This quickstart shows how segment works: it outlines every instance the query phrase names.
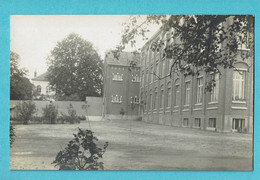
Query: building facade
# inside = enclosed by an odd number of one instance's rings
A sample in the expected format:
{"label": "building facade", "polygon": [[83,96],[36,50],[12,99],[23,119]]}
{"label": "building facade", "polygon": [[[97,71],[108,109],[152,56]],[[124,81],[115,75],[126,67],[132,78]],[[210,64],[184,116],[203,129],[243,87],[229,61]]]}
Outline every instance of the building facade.
{"label": "building facade", "polygon": [[37,75],[35,71],[34,78],[31,79],[33,86],[34,84],[35,90],[35,97],[36,95],[35,99],[39,99],[43,97],[43,96],[47,98],[47,99],[51,99],[54,98],[55,92],[56,91],[52,89],[49,83],[49,81],[47,77],[48,73],[47,72],[42,74],[38,76]]}
{"label": "building facade", "polygon": [[[114,56],[112,52],[107,52],[106,55],[104,65],[104,109],[103,116],[107,119],[122,119],[122,117],[127,118],[135,118],[138,116],[139,106],[139,100],[140,78],[140,72],[139,55],[135,53],[127,52],[122,52],[117,60]],[[134,62],[134,66],[131,65],[131,62]]]}
{"label": "building facade", "polygon": [[[161,79],[157,78],[156,73],[159,77],[163,77],[170,73],[170,68],[173,63],[171,59],[166,59],[163,55],[163,50],[153,52],[151,49],[153,42],[163,38],[164,33],[160,30],[146,43],[141,52],[140,71],[141,80],[140,91],[140,98],[141,100],[140,111],[143,121],[166,125],[181,127],[195,128],[220,132],[253,132],[253,59],[253,55],[242,60],[242,55],[250,52],[250,50],[244,47],[240,49],[237,57],[237,61],[235,65],[236,69],[221,69],[221,78],[219,74],[208,74],[201,72],[199,76],[189,76],[185,77],[180,73]],[[205,84],[214,78],[216,82],[216,86],[210,91],[205,91]]]}

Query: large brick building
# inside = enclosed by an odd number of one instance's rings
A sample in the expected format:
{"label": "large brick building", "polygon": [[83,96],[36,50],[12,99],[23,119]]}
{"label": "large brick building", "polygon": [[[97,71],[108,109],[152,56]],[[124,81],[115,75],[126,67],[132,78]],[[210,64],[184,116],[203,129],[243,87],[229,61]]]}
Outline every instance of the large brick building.
{"label": "large brick building", "polygon": [[[139,54],[128,52],[122,52],[118,59],[114,57],[113,53],[107,52],[105,57],[104,68],[104,109],[103,115],[106,119],[123,118],[135,118],[138,116],[139,104],[140,74]],[[133,67],[130,62],[135,62],[135,66]]]}
{"label": "large brick building", "polygon": [[[219,74],[207,74],[203,72],[198,76],[189,76],[185,77],[181,74],[175,74],[171,77],[164,78],[160,80],[152,74],[153,72],[162,77],[168,74],[172,63],[172,59],[165,59],[163,56],[163,50],[156,52],[151,51],[152,43],[163,38],[165,34],[161,29],[144,45],[141,51],[140,73],[141,77],[140,93],[141,103],[139,111],[143,118],[143,121],[167,125],[182,127],[197,128],[205,130],[211,130],[221,132],[231,132],[235,131],[252,132],[253,130],[253,55],[242,61],[241,55],[252,52],[245,47],[241,48],[237,56],[237,62],[235,66],[239,72],[232,69],[221,69],[221,79]],[[215,75],[216,85],[211,92],[205,91],[205,84]],[[229,20],[227,20],[226,25],[229,25]]]}

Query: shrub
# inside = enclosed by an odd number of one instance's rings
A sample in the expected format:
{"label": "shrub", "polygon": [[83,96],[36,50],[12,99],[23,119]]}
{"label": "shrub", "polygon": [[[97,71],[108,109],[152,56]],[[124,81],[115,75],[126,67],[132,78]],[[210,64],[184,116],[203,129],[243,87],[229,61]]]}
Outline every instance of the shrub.
{"label": "shrub", "polygon": [[80,122],[77,115],[76,111],[71,103],[68,108],[69,122],[72,124],[76,123],[74,122],[80,123]]}
{"label": "shrub", "polygon": [[34,102],[32,101],[25,101],[23,102],[19,104],[18,103],[17,110],[18,114],[17,118],[18,120],[23,122],[23,124],[28,124],[28,121],[32,119],[32,115],[36,112],[36,107]]}
{"label": "shrub", "polygon": [[79,130],[77,134],[73,134],[74,138],[70,141],[65,149],[60,151],[57,155],[55,159],[51,164],[55,164],[55,167],[58,166],[60,171],[61,170],[98,170],[102,169],[103,171],[104,167],[103,162],[98,162],[99,159],[103,157],[103,155],[105,152],[108,145],[107,141],[103,147],[103,148],[98,147],[96,143],[99,140],[93,135],[94,133],[90,130],[83,130],[79,128]]}
{"label": "shrub", "polygon": [[51,102],[48,106],[47,104],[46,107],[42,109],[43,111],[43,118],[48,121],[50,122],[48,123],[54,124],[57,118],[58,111],[57,111],[55,107]]}
{"label": "shrub", "polygon": [[9,133],[10,138],[9,136],[10,140],[9,138],[10,142],[10,147],[12,147],[12,145],[15,140],[16,135],[15,134],[15,130],[14,126],[10,125],[10,133],[9,131],[10,135]]}
{"label": "shrub", "polygon": [[86,120],[86,116],[82,115],[77,117],[79,118],[77,119],[84,121],[82,120]]}

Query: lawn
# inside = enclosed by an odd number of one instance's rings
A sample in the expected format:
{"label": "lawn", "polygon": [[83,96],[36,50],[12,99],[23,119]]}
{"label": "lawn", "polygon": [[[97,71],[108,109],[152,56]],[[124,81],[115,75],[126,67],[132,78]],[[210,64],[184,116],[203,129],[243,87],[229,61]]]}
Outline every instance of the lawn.
{"label": "lawn", "polygon": [[53,170],[58,169],[51,164],[60,149],[65,147],[69,140],[73,138],[72,134],[77,132],[77,127],[91,129],[99,139],[100,146],[108,141],[109,145],[105,154],[102,160],[106,170],[252,170],[252,134],[230,133],[219,133],[199,130],[197,129],[172,127],[146,123],[139,121],[113,120],[111,121],[91,121],[90,124],[84,121],[80,124],[59,124],[55,125],[43,124],[19,125],[15,125],[16,134],[16,138],[12,148],[10,150],[10,169],[43,170]]}

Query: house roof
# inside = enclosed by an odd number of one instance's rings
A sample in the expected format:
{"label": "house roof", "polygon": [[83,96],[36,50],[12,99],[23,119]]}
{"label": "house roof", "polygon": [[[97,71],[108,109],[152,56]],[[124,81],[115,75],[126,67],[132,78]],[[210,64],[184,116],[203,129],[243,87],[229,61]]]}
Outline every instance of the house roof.
{"label": "house roof", "polygon": [[105,62],[108,64],[118,65],[129,66],[130,61],[132,61],[132,60],[136,61],[138,66],[139,66],[139,54],[138,52],[135,56],[135,53],[131,52],[121,52],[119,56],[119,59],[116,59],[111,51],[107,51],[106,53]]}
{"label": "house roof", "polygon": [[32,79],[34,81],[48,81],[48,78],[47,77],[49,73],[47,72],[44,73]]}

